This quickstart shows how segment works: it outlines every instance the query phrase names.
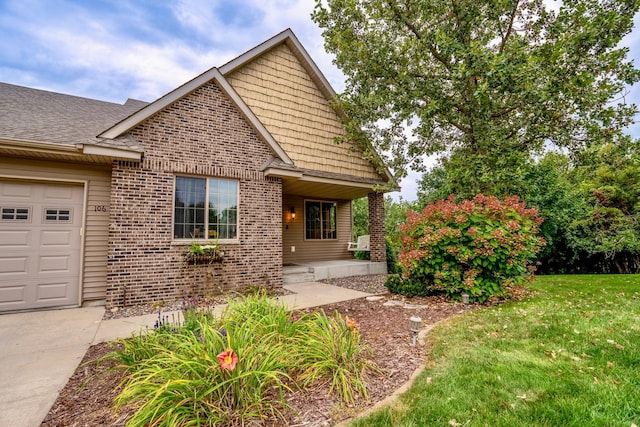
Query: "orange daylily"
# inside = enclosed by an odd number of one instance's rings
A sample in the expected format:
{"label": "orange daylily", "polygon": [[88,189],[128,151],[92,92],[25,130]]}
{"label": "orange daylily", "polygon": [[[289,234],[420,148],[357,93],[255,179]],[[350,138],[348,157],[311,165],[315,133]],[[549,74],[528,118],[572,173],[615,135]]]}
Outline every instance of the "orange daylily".
{"label": "orange daylily", "polygon": [[347,327],[350,329],[354,330],[358,330],[359,329],[359,325],[356,320],[352,319],[351,319],[347,317],[345,322]]}
{"label": "orange daylily", "polygon": [[231,349],[229,349],[217,355],[217,358],[219,361],[221,369],[229,371],[233,371],[234,370],[239,359],[236,353]]}

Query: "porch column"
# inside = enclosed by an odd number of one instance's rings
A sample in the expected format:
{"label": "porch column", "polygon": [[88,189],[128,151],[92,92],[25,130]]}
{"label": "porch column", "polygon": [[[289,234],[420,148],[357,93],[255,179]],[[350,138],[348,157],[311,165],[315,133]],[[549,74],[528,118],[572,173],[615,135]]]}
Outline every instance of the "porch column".
{"label": "porch column", "polygon": [[382,193],[373,192],[368,194],[369,222],[370,246],[370,260],[373,262],[386,262],[385,220],[384,209],[384,194]]}

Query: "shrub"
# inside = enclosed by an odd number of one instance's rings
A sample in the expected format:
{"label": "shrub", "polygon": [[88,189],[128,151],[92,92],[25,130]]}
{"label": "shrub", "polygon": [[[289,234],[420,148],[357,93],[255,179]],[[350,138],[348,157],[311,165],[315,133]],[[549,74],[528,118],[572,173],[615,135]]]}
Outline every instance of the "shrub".
{"label": "shrub", "polygon": [[398,257],[402,272],[402,279],[389,279],[388,288],[413,295],[445,294],[458,299],[463,292],[469,294],[471,301],[485,301],[489,296],[503,294],[509,284],[519,283],[532,274],[535,268],[529,264],[544,244],[544,240],[537,236],[539,223],[543,222],[535,209],[527,209],[517,196],[506,198],[502,201],[495,197],[479,194],[472,199],[456,203],[455,196],[430,204],[420,213],[408,212],[407,223],[401,226],[402,247]]}

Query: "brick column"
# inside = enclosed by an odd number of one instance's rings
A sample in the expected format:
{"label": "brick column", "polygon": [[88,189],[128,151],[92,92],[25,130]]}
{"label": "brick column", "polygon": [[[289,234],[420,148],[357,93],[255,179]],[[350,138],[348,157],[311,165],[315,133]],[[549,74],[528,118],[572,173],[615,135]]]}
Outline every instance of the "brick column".
{"label": "brick column", "polygon": [[368,193],[369,221],[370,247],[370,258],[372,262],[386,262],[385,222],[384,207],[384,193]]}

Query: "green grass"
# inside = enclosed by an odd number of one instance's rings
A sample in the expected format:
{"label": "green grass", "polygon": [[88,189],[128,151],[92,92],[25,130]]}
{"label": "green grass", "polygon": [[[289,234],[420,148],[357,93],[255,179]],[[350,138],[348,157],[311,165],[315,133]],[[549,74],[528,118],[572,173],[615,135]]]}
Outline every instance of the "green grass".
{"label": "green grass", "polygon": [[487,309],[474,310],[440,325],[431,332],[428,339],[431,350],[427,367],[408,392],[395,404],[353,424],[359,426],[623,426],[640,425],[640,275],[577,275],[573,276],[540,276],[530,286],[536,293],[525,300]]}

